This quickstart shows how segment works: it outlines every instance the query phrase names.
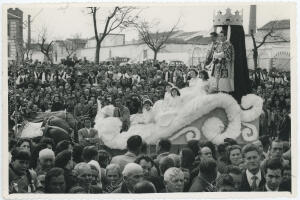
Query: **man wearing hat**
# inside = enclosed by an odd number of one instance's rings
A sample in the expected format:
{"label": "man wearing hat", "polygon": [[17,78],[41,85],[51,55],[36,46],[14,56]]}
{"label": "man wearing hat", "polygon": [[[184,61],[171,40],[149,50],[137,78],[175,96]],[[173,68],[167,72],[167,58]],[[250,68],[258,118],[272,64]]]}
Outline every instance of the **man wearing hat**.
{"label": "man wearing hat", "polygon": [[216,32],[211,32],[210,34],[212,42],[209,48],[208,47],[209,51],[207,52],[206,61],[205,59],[205,64],[206,66],[210,64],[211,63],[213,58],[213,54],[217,46],[218,42],[217,43],[218,35]]}
{"label": "man wearing hat", "polygon": [[37,176],[34,170],[29,170],[29,163],[31,159],[31,155],[29,151],[17,148],[12,151],[12,160],[10,164],[9,165],[9,193],[31,193],[36,191],[37,181]]}

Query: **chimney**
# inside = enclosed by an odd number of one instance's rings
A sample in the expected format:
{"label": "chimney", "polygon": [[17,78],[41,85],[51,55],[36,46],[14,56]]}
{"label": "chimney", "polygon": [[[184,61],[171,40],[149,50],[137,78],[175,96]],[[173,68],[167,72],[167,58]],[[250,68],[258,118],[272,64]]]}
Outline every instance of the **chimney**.
{"label": "chimney", "polygon": [[250,5],[250,10],[249,25],[249,33],[250,35],[253,30],[253,33],[256,33],[256,5]]}

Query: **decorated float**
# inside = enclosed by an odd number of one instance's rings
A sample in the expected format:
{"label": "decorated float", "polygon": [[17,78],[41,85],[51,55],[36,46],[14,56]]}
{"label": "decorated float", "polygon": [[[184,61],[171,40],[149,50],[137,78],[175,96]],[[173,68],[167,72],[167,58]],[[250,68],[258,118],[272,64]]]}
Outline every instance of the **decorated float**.
{"label": "decorated float", "polygon": [[[234,57],[233,61],[234,71],[234,91],[231,95],[224,93],[209,93],[204,89],[207,83],[200,82],[190,87],[177,90],[179,96],[170,101],[166,99],[157,101],[150,109],[142,113],[130,116],[130,128],[125,132],[121,132],[122,123],[120,119],[113,116],[114,106],[112,105],[101,107],[101,102],[98,102],[98,111],[95,121],[95,127],[98,131],[100,137],[106,146],[111,149],[125,149],[127,139],[133,135],[140,135],[147,144],[154,145],[161,138],[169,138],[173,144],[184,145],[190,140],[209,141],[217,145],[223,143],[225,138],[231,138],[242,144],[257,140],[259,136],[259,118],[262,112],[263,103],[263,99],[253,94],[250,94],[250,86],[249,75],[246,58],[245,41],[245,37],[242,22],[242,17],[237,11],[233,16],[229,8],[224,15],[220,11],[214,16],[214,26],[215,30],[220,27],[227,32],[227,36],[231,43],[234,49]],[[76,124],[68,112],[61,112],[55,117],[49,116],[41,117],[43,122],[37,123],[29,122],[26,127],[21,130],[20,137],[31,137],[44,135],[55,139],[56,141],[73,137],[74,129],[76,133]]]}

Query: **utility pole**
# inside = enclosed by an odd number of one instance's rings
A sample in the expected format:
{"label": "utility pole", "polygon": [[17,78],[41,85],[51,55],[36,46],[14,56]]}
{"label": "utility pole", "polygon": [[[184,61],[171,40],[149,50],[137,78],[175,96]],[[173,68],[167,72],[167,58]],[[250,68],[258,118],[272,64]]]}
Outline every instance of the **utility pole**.
{"label": "utility pole", "polygon": [[[31,42],[31,18],[30,20],[31,16],[32,15],[28,15],[28,35],[27,48],[27,52],[31,51],[30,50]],[[27,60],[28,58],[28,52],[27,54]]]}

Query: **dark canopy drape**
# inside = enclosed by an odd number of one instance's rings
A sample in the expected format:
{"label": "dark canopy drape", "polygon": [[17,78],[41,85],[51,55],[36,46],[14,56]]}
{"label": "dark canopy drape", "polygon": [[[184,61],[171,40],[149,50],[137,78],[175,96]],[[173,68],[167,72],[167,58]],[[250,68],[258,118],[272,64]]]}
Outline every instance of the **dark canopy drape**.
{"label": "dark canopy drape", "polygon": [[[247,62],[245,43],[245,35],[244,31],[243,26],[235,25],[231,25],[231,32],[230,41],[232,44],[234,48],[235,59],[234,62],[234,84],[235,90],[233,94],[233,96],[240,104],[241,98],[241,97],[251,92],[251,85],[249,77],[249,72]],[[222,26],[222,29],[226,32],[227,32],[228,26]]]}

